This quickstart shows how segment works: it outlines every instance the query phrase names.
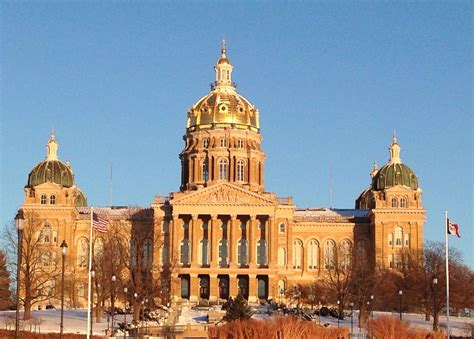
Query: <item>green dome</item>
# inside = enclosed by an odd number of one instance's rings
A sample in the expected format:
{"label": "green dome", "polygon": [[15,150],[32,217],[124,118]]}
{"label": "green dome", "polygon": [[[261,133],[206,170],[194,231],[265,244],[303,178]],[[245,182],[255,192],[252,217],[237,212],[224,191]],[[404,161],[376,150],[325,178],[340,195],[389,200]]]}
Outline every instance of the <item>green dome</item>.
{"label": "green dome", "polygon": [[398,185],[401,185],[409,187],[415,190],[418,189],[418,179],[414,172],[407,166],[402,163],[388,163],[381,168],[375,175],[372,179],[372,190],[381,190]]}
{"label": "green dome", "polygon": [[45,160],[34,167],[29,174],[28,178],[28,182],[27,186],[30,187],[36,186],[42,184],[46,182],[52,182],[61,185],[65,187],[69,187],[73,186],[74,182],[74,175],[72,170],[69,166],[58,160]]}

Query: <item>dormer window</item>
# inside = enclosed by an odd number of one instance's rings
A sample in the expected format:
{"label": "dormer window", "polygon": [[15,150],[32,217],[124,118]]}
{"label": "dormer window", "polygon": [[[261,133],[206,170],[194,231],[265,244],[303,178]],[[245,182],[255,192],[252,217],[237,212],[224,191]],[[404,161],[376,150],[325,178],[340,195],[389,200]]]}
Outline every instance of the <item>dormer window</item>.
{"label": "dormer window", "polygon": [[56,203],[56,197],[54,194],[50,196],[50,205],[55,205]]}
{"label": "dormer window", "polygon": [[40,204],[42,205],[46,205],[47,203],[47,198],[46,194],[42,194],[40,198]]}

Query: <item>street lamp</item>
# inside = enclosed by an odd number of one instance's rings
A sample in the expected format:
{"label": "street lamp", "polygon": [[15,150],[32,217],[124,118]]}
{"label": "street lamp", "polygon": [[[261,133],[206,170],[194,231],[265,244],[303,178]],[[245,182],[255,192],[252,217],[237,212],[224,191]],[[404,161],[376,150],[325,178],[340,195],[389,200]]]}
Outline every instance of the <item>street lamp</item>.
{"label": "street lamp", "polygon": [[337,306],[338,304],[337,313],[338,323],[338,327],[339,329],[340,319],[340,314],[339,310],[340,300],[337,300]]}
{"label": "street lamp", "polygon": [[148,335],[148,324],[147,319],[145,315],[145,313],[148,303],[148,298],[145,298],[145,305],[143,314],[145,321],[145,335]]}
{"label": "street lamp", "polygon": [[141,326],[143,329],[144,314],[144,302],[146,301],[142,300],[141,302],[142,320],[141,325],[143,326]]}
{"label": "street lamp", "polygon": [[437,287],[438,279],[435,277],[432,282],[433,282],[433,294],[434,310],[433,329],[435,331],[439,330],[438,329],[438,314],[437,295]]}
{"label": "street lamp", "polygon": [[402,299],[403,291],[400,289],[398,293],[399,293],[399,312],[400,320],[402,320]]}
{"label": "street lamp", "polygon": [[114,316],[115,310],[114,306],[115,298],[115,288],[116,276],[114,275],[112,275],[111,280],[112,280],[111,299],[112,314],[111,321],[111,327],[112,337],[114,334]]}
{"label": "street lamp", "polygon": [[351,311],[351,336],[352,338],[353,330],[353,309],[354,303],[352,302],[350,303]]}
{"label": "street lamp", "polygon": [[60,338],[63,338],[63,323],[64,303],[64,282],[65,260],[67,245],[67,244],[64,239],[60,245],[62,257],[62,263],[61,284],[61,310],[60,331]]}
{"label": "street lamp", "polygon": [[91,300],[92,304],[90,312],[91,312],[91,315],[90,334],[91,339],[93,335],[93,307],[94,309],[93,302],[94,296],[93,289],[94,285],[93,280],[95,277],[95,271],[92,267],[90,274],[91,274]]}
{"label": "street lamp", "polygon": [[[138,294],[136,291],[133,295],[134,299],[134,303],[133,310],[134,308],[134,313],[135,315],[136,306],[137,308],[138,298]],[[140,312],[139,310],[138,315],[137,327],[139,326],[138,323],[139,325],[140,316]],[[139,333],[139,327],[137,330],[137,336]]]}
{"label": "street lamp", "polygon": [[373,304],[374,300],[374,296],[372,293],[370,296],[372,307],[371,312],[371,316],[372,320],[374,316],[374,306]]}
{"label": "street lamp", "polygon": [[125,305],[124,316],[124,335],[126,338],[127,321],[127,299],[128,288],[126,287],[125,286],[123,290],[124,292]]}
{"label": "street lamp", "polygon": [[20,286],[21,264],[22,254],[22,231],[24,227],[24,217],[23,210],[19,210],[15,218],[15,225],[17,230],[18,240],[18,244],[17,251],[18,249],[17,258],[17,277],[16,300],[16,317],[15,334],[15,338],[18,339],[19,337],[19,312],[20,306],[19,302]]}

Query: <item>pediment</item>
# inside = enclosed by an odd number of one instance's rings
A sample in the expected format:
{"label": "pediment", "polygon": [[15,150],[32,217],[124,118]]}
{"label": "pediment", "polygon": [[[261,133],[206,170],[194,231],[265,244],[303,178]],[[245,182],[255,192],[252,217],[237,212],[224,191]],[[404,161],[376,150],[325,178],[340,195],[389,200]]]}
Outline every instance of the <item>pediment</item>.
{"label": "pediment", "polygon": [[277,203],[276,199],[270,194],[263,194],[251,192],[234,184],[228,183],[220,183],[195,191],[191,192],[175,198],[169,202],[173,205],[234,205],[275,206]]}

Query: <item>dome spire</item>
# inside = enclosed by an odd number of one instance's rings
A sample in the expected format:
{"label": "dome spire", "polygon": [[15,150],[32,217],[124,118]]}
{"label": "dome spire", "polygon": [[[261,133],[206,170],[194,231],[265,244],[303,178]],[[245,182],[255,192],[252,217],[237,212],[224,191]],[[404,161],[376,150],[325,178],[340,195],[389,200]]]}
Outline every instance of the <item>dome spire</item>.
{"label": "dome spire", "polygon": [[232,81],[232,73],[233,67],[227,57],[227,44],[224,38],[221,43],[221,54],[218,60],[215,67],[216,77],[214,87],[234,87]]}
{"label": "dome spire", "polygon": [[372,178],[377,174],[378,170],[378,166],[377,161],[374,161],[373,167],[370,176],[371,174],[371,178]]}
{"label": "dome spire", "polygon": [[52,128],[50,137],[48,143],[46,147],[47,149],[46,160],[50,161],[54,160],[58,160],[57,152],[58,150],[58,145],[55,138],[55,133],[54,128]]}
{"label": "dome spire", "polygon": [[392,143],[390,147],[389,146],[390,157],[389,162],[392,163],[401,163],[400,152],[401,148],[398,143],[396,132],[395,129],[393,135],[392,139]]}

